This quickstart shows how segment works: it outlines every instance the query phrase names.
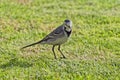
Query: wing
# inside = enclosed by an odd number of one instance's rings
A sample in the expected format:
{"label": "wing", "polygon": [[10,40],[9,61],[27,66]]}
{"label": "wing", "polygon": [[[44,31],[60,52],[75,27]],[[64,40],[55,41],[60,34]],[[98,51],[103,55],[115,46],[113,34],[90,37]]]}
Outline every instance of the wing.
{"label": "wing", "polygon": [[62,25],[60,26],[54,30],[44,38],[41,40],[41,43],[45,43],[49,42],[54,41],[59,38],[63,37],[64,33],[64,30]]}

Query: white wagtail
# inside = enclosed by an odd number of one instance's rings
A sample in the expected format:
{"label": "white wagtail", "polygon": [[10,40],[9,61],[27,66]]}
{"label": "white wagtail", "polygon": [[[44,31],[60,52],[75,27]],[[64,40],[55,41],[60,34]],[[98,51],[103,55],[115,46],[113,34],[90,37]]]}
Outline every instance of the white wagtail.
{"label": "white wagtail", "polygon": [[56,59],[56,55],[54,50],[55,46],[58,46],[58,49],[61,54],[63,57],[64,59],[65,57],[61,50],[60,49],[61,44],[65,43],[68,39],[71,33],[72,29],[72,21],[67,19],[68,20],[65,20],[63,24],[54,30],[44,38],[41,40],[35,43],[22,47],[21,49],[31,46],[35,45],[36,44],[48,44],[53,45],[52,50],[54,54],[54,58]]}

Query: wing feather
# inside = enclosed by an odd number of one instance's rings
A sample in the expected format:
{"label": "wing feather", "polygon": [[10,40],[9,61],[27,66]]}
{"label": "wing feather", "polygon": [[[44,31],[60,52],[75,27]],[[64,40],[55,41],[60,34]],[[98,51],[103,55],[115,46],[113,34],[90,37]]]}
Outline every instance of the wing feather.
{"label": "wing feather", "polygon": [[53,41],[57,39],[58,38],[62,37],[64,33],[63,28],[63,26],[60,26],[54,30],[44,38],[41,40],[41,44],[42,42],[45,43],[43,42]]}

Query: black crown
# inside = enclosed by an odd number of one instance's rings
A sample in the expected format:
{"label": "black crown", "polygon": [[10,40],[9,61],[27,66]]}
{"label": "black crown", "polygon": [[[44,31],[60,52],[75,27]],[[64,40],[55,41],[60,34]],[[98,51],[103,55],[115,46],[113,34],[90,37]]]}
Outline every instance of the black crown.
{"label": "black crown", "polygon": [[63,22],[67,22],[65,23],[70,22],[70,20],[66,20]]}

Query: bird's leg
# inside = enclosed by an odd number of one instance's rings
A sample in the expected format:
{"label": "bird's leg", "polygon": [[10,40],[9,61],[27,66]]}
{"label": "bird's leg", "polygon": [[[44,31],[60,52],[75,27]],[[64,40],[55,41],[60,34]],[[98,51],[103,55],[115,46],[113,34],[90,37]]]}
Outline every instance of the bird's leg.
{"label": "bird's leg", "polygon": [[55,45],[53,45],[52,49],[54,56],[55,59],[57,59],[56,56],[54,49]]}
{"label": "bird's leg", "polygon": [[61,54],[62,54],[63,58],[66,58],[60,49],[60,45],[58,45],[58,49]]}

